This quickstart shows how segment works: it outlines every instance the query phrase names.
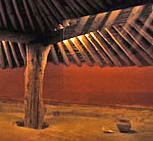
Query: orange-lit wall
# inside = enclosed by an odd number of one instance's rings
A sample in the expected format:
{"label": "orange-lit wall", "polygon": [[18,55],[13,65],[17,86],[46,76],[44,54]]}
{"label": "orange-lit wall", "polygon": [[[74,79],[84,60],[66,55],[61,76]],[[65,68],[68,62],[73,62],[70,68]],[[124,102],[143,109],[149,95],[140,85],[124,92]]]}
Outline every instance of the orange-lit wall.
{"label": "orange-lit wall", "polygon": [[[58,66],[48,64],[45,76],[45,84],[44,97],[53,102],[75,103],[90,104],[126,104],[149,105],[153,105],[153,67],[135,68],[137,67],[131,68],[103,68],[95,67],[89,68],[91,67],[84,66],[80,68],[75,66],[70,67]],[[9,99],[13,98],[18,99],[23,99],[24,93],[24,86],[23,79],[24,69],[15,69],[13,70],[0,70],[0,99]]]}

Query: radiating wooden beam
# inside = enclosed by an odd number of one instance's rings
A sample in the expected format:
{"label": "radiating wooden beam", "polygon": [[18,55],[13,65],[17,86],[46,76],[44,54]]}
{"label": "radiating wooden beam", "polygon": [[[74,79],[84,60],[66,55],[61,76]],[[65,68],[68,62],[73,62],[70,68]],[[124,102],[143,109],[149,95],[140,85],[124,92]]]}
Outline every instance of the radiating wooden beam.
{"label": "radiating wooden beam", "polygon": [[63,17],[64,18],[66,18],[64,19],[68,18],[68,14],[64,8],[60,3],[58,0],[52,0],[52,2],[56,8],[57,10],[58,8],[58,10]]}
{"label": "radiating wooden beam", "polygon": [[[133,8],[114,10],[116,11],[100,13],[96,15],[91,15],[78,18],[74,19],[69,19],[64,21],[63,24],[63,35],[61,40],[69,39],[70,38],[88,33],[99,30],[100,31],[104,30],[104,28],[108,28],[111,26],[121,24],[119,25],[124,25],[125,23],[125,28],[127,24],[126,23],[133,21],[134,21],[139,17],[140,13],[141,12],[142,12],[145,6],[144,5],[142,6],[138,6]],[[127,14],[125,15],[124,13],[126,12]],[[148,15],[150,14],[149,12]],[[58,33],[58,30],[57,31]]]}
{"label": "radiating wooden beam", "polygon": [[144,30],[141,30],[141,29],[138,25],[134,23],[132,25],[130,22],[130,25],[136,29],[138,33],[146,39],[146,40],[152,44],[152,37],[147,34]]}
{"label": "radiating wooden beam", "polygon": [[[26,63],[26,52],[25,52],[23,44],[18,43],[18,47],[22,58],[24,62],[25,65]],[[26,45],[26,47],[27,47],[27,46]]]}
{"label": "radiating wooden beam", "polygon": [[55,63],[56,64],[58,65],[60,62],[58,58],[58,56],[55,50],[55,47],[52,45],[50,45],[51,51],[51,53],[53,60]]}
{"label": "radiating wooden beam", "polygon": [[[128,21],[128,15],[127,13],[127,17],[121,16],[124,11],[120,10],[115,10],[115,11],[97,14],[98,15],[92,15],[83,17],[76,19],[70,19],[63,22],[64,25],[62,26],[67,26],[63,29],[58,29],[54,31],[45,32],[44,29],[42,29],[44,33],[41,33],[41,31],[38,31],[38,33],[32,31],[32,33],[27,33],[9,32],[2,30],[0,32],[0,40],[7,40],[14,41],[14,42],[18,40],[18,42],[22,43],[39,42],[44,42],[47,44],[53,44],[66,39],[91,32],[91,31],[102,30],[106,27],[112,26],[117,24],[124,19],[124,22]],[[33,13],[38,13],[37,9],[31,1],[27,1],[33,10]],[[132,7],[127,10],[126,8],[126,12],[128,11],[133,14],[133,16],[137,15],[136,18],[139,14],[138,12],[134,13],[133,9],[131,12]],[[44,27],[42,22],[38,16],[36,20],[38,21],[40,27]],[[143,9],[141,8],[145,6],[138,6],[137,9]],[[30,20],[31,25],[33,25],[33,22]],[[31,19],[29,13],[28,19]],[[24,3],[26,7],[26,2],[24,2]],[[129,14],[130,16],[132,15],[130,14]]]}
{"label": "radiating wooden beam", "polygon": [[83,46],[83,44],[82,46],[78,38],[79,37],[75,37],[70,39],[75,46],[79,51],[81,54],[83,58],[89,66],[93,66],[93,63],[90,59],[86,52],[84,51]]}
{"label": "radiating wooden beam", "polygon": [[108,37],[109,36],[105,37],[104,38],[109,45],[115,50],[118,55],[123,61],[123,63],[124,61],[126,65],[129,66],[131,65],[131,61],[130,63],[129,59],[124,52],[120,50],[116,41],[113,37],[112,39],[112,35],[110,31],[108,30],[110,29],[105,28],[105,32],[110,36]]}
{"label": "radiating wooden beam", "polygon": [[9,67],[12,68],[13,68],[13,64],[10,52],[8,45],[6,41],[2,41],[2,45],[3,45],[6,56],[8,63]]}
{"label": "radiating wooden beam", "polygon": [[23,0],[23,4],[25,11],[26,14],[28,18],[30,25],[32,29],[33,32],[35,29],[33,21],[29,10],[28,9],[27,0]]}
{"label": "radiating wooden beam", "polygon": [[18,68],[19,66],[20,68],[20,63],[18,59],[17,55],[15,51],[16,47],[15,49],[13,42],[9,42],[10,47],[14,58],[15,62]]}
{"label": "radiating wooden beam", "polygon": [[2,0],[0,0],[0,14],[2,18],[3,23],[5,28],[7,28],[7,23],[8,25],[6,18],[3,5],[2,4]]}
{"label": "radiating wooden beam", "polygon": [[107,54],[103,48],[103,46],[101,38],[98,32],[93,32],[93,35],[92,35],[94,39],[97,43],[96,45],[99,49],[99,50],[103,56],[103,58],[106,63],[106,65],[113,66],[114,66],[114,65],[111,59]]}
{"label": "radiating wooden beam", "polygon": [[27,1],[31,8],[32,12],[35,16],[37,22],[41,31],[44,32],[45,32],[45,28],[39,13],[37,7],[36,9],[36,5],[33,0],[27,0]]}
{"label": "radiating wooden beam", "polygon": [[12,1],[15,11],[16,14],[20,24],[23,31],[25,30],[24,23],[23,19],[22,18],[17,5],[17,1],[16,0],[12,0]]}
{"label": "radiating wooden beam", "polygon": [[[105,38],[103,34],[103,33],[98,31],[98,33],[103,40],[101,40],[101,44],[103,45],[101,46],[107,55],[107,56],[109,56],[110,59],[111,59],[111,60],[115,64],[115,66],[122,66],[121,62],[119,61],[116,56],[115,57],[111,50],[110,50],[110,48],[105,44],[105,42],[104,43],[105,39],[104,39]],[[104,41],[103,41],[104,40]]]}
{"label": "radiating wooden beam", "polygon": [[69,58],[68,57],[63,47],[63,46],[62,42],[58,42],[60,43],[57,43],[59,49],[61,53],[63,58],[66,65],[69,66],[70,64]]}
{"label": "radiating wooden beam", "polygon": [[45,26],[43,23],[44,28],[46,26],[46,29],[47,27],[50,31],[51,30],[56,27],[57,27],[58,23],[52,15],[48,10],[46,6],[44,5],[42,1],[40,1],[39,4],[36,5],[39,12],[41,16],[42,18],[43,16],[42,21],[47,24]]}
{"label": "radiating wooden beam", "polygon": [[136,43],[135,40],[134,41],[131,37],[130,39],[131,35],[130,37],[126,32],[122,32],[122,36],[124,40],[125,40],[130,44],[132,48],[136,50],[137,52],[138,53],[142,56],[144,60],[146,60],[148,64],[153,65],[153,61],[146,53],[141,47],[137,45],[137,41]]}
{"label": "radiating wooden beam", "polygon": [[[92,11],[93,10],[87,9],[90,10],[88,13],[93,14],[91,15],[106,11],[110,11],[118,9],[124,9],[130,7],[141,5],[149,3],[152,3],[152,0],[136,0],[120,1],[117,2],[112,0],[105,1],[99,0],[95,0],[91,3],[93,4],[94,2],[97,6],[98,7],[98,6],[101,8],[96,8],[97,10]],[[66,3],[70,3],[72,0],[65,0]],[[84,5],[84,9],[88,7],[88,5],[86,4],[83,5],[82,3],[83,7]],[[79,1],[81,6],[82,1],[80,0]],[[92,0],[86,0],[88,2]],[[75,0],[72,1],[74,1],[73,3],[75,4]],[[109,4],[108,3],[106,7],[106,5],[107,1]],[[84,15],[86,14],[84,11]],[[56,1],[58,0],[53,0]]]}
{"label": "radiating wooden beam", "polygon": [[[118,10],[108,13],[102,13],[95,15],[87,16],[76,19],[70,19],[63,22],[64,29],[63,32],[63,38],[66,39],[77,36],[81,35],[98,30],[102,30],[106,27],[108,27],[114,24],[116,23],[114,22],[118,22],[123,19],[118,19],[118,17],[122,10]],[[126,18],[128,21],[128,17],[123,17]],[[130,8],[129,11],[130,13]]]}
{"label": "radiating wooden beam", "polygon": [[[126,48],[124,44],[113,34],[115,33],[111,31],[109,32],[108,32],[111,37],[115,42],[118,46],[119,48],[120,46],[120,48],[128,58],[132,63],[137,64],[137,62],[135,62],[135,61],[131,55],[130,51]],[[138,64],[140,65],[139,62]],[[134,62],[133,63],[133,61],[134,61]]]}
{"label": "radiating wooden beam", "polygon": [[1,64],[1,68],[4,69],[6,67],[5,62],[4,54],[3,53],[2,49],[3,47],[1,42],[0,44],[0,56]]}
{"label": "radiating wooden beam", "polygon": [[82,64],[78,57],[73,49],[69,40],[67,40],[63,41],[63,42],[69,51],[71,55],[74,59],[75,61],[78,66],[81,66]]}
{"label": "radiating wooden beam", "polygon": [[[57,20],[58,22],[62,22],[61,21],[63,18],[59,11],[57,10],[53,3],[49,0],[45,0],[44,2],[47,6],[47,7],[51,12]],[[55,13],[55,11],[56,11],[56,12]]]}
{"label": "radiating wooden beam", "polygon": [[101,59],[101,61],[103,64],[103,66],[107,64],[106,63],[104,60],[105,60],[103,54],[104,53],[101,53],[99,46],[96,40],[95,39],[94,33],[89,33],[91,34],[85,34],[85,35],[90,43],[91,43],[93,47],[97,53],[98,57],[99,55]]}
{"label": "radiating wooden beam", "polygon": [[[56,27],[57,27],[58,23],[59,23],[58,20],[55,19],[58,18],[56,19],[60,18],[58,17],[55,18],[54,15],[53,17],[54,13],[58,13],[54,11],[51,13],[49,9],[48,10],[49,6],[48,7],[44,4],[45,0],[44,2],[42,1],[39,2],[41,9],[45,10],[44,11],[44,16],[45,14],[44,19],[46,17],[47,19],[48,17],[48,19],[50,22],[50,28],[51,30]],[[51,24],[52,24],[52,25],[51,26]],[[46,16],[47,15],[47,17]]]}
{"label": "radiating wooden beam", "polygon": [[[144,7],[140,7],[140,8],[135,7],[131,10],[133,11],[131,15],[130,14],[129,19],[127,23],[122,27],[122,31],[120,32],[126,32],[135,42],[138,46],[144,50],[144,52],[146,52],[152,59],[153,57],[153,49],[151,47],[147,48],[143,45],[141,43],[141,37],[142,37],[146,38],[147,37],[142,34],[146,31],[145,30],[146,26],[150,26],[151,27],[150,23],[153,17],[152,18],[153,12],[149,13],[148,14],[149,18],[148,16],[146,23],[145,21],[143,28],[140,29],[136,24],[135,21],[139,19],[140,17],[141,19],[140,15],[146,10],[149,10],[145,8],[147,7],[145,5]],[[140,31],[140,34],[138,35],[134,34],[134,33],[131,29],[132,26],[139,34]],[[150,5],[149,8],[152,8],[152,5]],[[134,15],[133,14],[133,13],[139,13]],[[148,38],[148,35],[147,36]],[[149,37],[150,39],[150,36]]]}
{"label": "radiating wooden beam", "polygon": [[141,44],[139,39],[138,41],[137,38],[138,35],[134,34],[131,32],[130,31],[130,27],[124,28],[123,26],[123,31],[121,32],[125,31],[128,35],[129,34],[130,37],[134,40],[136,44],[144,50],[144,52],[146,52],[153,60],[153,48],[149,47],[147,47]]}
{"label": "radiating wooden beam", "polygon": [[104,65],[100,58],[96,53],[93,47],[90,43],[85,35],[81,35],[83,36],[79,36],[78,38],[83,45],[90,54],[95,62],[96,62],[96,64],[102,67]]}
{"label": "radiating wooden beam", "polygon": [[[123,27],[126,28],[130,27],[129,26],[129,23],[132,23],[136,21],[145,9],[145,6],[140,6],[136,7],[133,7],[133,8],[129,16],[128,20]],[[149,13],[148,14],[149,16]]]}
{"label": "radiating wooden beam", "polygon": [[[153,65],[153,61],[142,49],[138,46],[136,46],[138,45],[134,43],[136,42],[131,41],[131,40],[128,35],[124,32],[123,32],[120,34],[125,41],[137,52],[137,56],[138,54],[141,55],[142,58],[147,61],[148,64]],[[119,30],[117,26],[115,27]]]}
{"label": "radiating wooden beam", "polygon": [[129,48],[125,46],[125,43],[124,45],[120,39],[121,38],[124,40],[122,37],[122,34],[114,25],[113,28],[115,31],[116,32],[117,32],[119,36],[113,38],[119,38],[117,39],[119,43],[120,41],[120,46],[124,51],[125,49],[125,51],[129,58],[131,58],[131,59],[134,63],[135,64],[138,66],[143,66],[143,65],[140,61],[132,52]]}
{"label": "radiating wooden beam", "polygon": [[16,32],[18,28],[16,22],[17,24],[16,19],[16,17],[14,12],[13,11],[13,6],[12,8],[10,1],[12,0],[8,0],[4,2],[6,3],[5,4],[7,11],[6,9],[8,16],[8,17],[10,20],[12,24],[14,29],[15,29]]}

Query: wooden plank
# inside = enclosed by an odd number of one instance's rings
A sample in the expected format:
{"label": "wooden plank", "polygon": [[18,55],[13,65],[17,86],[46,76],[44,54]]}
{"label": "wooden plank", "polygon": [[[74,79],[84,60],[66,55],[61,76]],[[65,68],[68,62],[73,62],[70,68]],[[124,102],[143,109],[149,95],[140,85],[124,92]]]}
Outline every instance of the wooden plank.
{"label": "wooden plank", "polygon": [[23,3],[25,10],[27,16],[32,30],[34,31],[35,30],[34,23],[33,23],[31,15],[27,5],[27,0],[23,0]]}
{"label": "wooden plank", "polygon": [[[128,66],[132,65],[131,64],[130,60],[123,50],[122,51],[124,52],[122,52],[117,48],[121,46],[120,45],[118,41],[117,41],[115,37],[114,39],[114,37],[110,31],[109,29],[105,28],[105,30],[109,35],[111,39],[112,39],[115,44],[109,43],[108,38],[104,39],[106,40],[107,40],[107,41],[110,45],[118,54],[127,65]],[[116,47],[116,45],[117,45],[117,46]]]}
{"label": "wooden plank", "polygon": [[[55,21],[55,17],[54,19],[53,17],[45,6],[42,2],[41,0],[38,5],[37,3],[37,7],[40,14],[42,18],[42,19],[46,24],[49,30],[50,28],[51,31],[55,29],[55,26],[56,28],[58,24],[56,20]],[[44,24],[43,26],[45,26]]]}
{"label": "wooden plank", "polygon": [[5,62],[4,54],[3,53],[2,49],[3,47],[1,42],[0,44],[0,58],[1,62],[0,60],[1,66],[1,68],[4,69],[6,67]]}
{"label": "wooden plank", "polygon": [[70,62],[68,57],[63,47],[62,42],[58,42],[57,44],[60,51],[63,57],[65,63],[68,67],[70,64]]}
{"label": "wooden plank", "polygon": [[114,31],[118,33],[119,36],[115,37],[112,38],[116,38],[117,41],[118,39],[118,44],[119,42],[121,49],[122,47],[122,51],[123,49],[127,55],[131,60],[133,63],[134,61],[134,65],[135,64],[138,66],[143,66],[143,65],[138,58],[134,55],[130,49],[127,49],[129,48],[125,46],[125,44],[119,39],[122,38],[123,40],[121,32],[114,26],[113,27]]}
{"label": "wooden plank", "polygon": [[18,45],[22,58],[24,62],[25,65],[26,63],[26,55],[23,44],[18,43]]}
{"label": "wooden plank", "polygon": [[80,5],[86,12],[86,13],[91,14],[92,14],[94,10],[93,11],[92,7],[90,7],[88,3],[86,1],[78,0],[74,0],[77,1]]}
{"label": "wooden plank", "polygon": [[81,13],[80,15],[81,11],[80,9],[78,12],[77,8],[79,7],[75,7],[75,5],[74,0],[72,0],[68,2],[66,1],[64,2],[68,5],[67,8],[70,12],[71,10],[71,15],[68,16],[72,17],[70,16],[75,17],[80,17]]}
{"label": "wooden plank", "polygon": [[27,1],[30,6],[33,13],[33,15],[35,15],[36,20],[39,26],[41,31],[44,32],[45,32],[44,24],[43,23],[39,13],[33,0],[27,0]]}
{"label": "wooden plank", "polygon": [[[65,20],[63,23],[64,30],[63,31],[63,38],[66,39],[77,36],[91,32],[98,30],[102,30],[106,27],[112,26],[116,21],[116,19],[118,20],[118,22],[123,19],[118,19],[117,19],[118,17],[118,16],[121,12],[121,10],[115,10],[115,11],[108,13],[109,12],[103,13],[102,13],[95,15],[85,16],[77,19],[73,19]],[[128,17],[125,17],[124,17],[124,19],[126,18],[128,21]],[[64,23],[69,23],[65,25]]]}
{"label": "wooden plank", "polygon": [[8,16],[15,31],[18,30],[16,19],[16,16],[11,5],[11,0],[7,0],[6,2],[5,0],[6,9]]}
{"label": "wooden plank", "polygon": [[13,68],[13,64],[12,60],[9,49],[8,50],[8,46],[7,42],[3,41],[2,40],[2,45],[3,45],[6,56],[8,63],[10,68]]}
{"label": "wooden plank", "polygon": [[[126,32],[122,32],[121,34],[125,41],[126,40],[131,46],[131,47],[137,51],[137,53],[139,53],[143,58],[144,59],[146,60],[148,64],[153,65],[153,60],[143,51],[145,50],[143,50],[138,46],[137,46],[136,42],[133,42],[136,40],[132,41],[129,37],[127,33],[126,35]],[[116,28],[117,28],[117,27],[116,26]],[[119,29],[118,28],[118,30],[119,30]]]}
{"label": "wooden plank", "polygon": [[124,28],[125,28],[129,27],[129,23],[130,23],[136,20],[137,18],[138,20],[138,18],[144,10],[144,7],[146,6],[137,6],[139,7],[134,7],[131,12],[131,14],[130,14],[127,22],[125,23]]}
{"label": "wooden plank", "polygon": [[16,14],[20,24],[23,31],[25,30],[24,23],[19,11],[17,4],[17,1],[16,0],[12,0],[12,1],[15,11]]}
{"label": "wooden plank", "polygon": [[149,47],[150,48],[147,48],[140,43],[140,40],[135,39],[138,38],[135,36],[138,36],[130,32],[130,27],[126,28],[123,27],[123,31],[125,31],[128,35],[129,33],[129,35],[135,42],[139,47],[142,47],[140,48],[144,50],[144,52],[146,52],[153,60],[153,48]]}
{"label": "wooden plank", "polygon": [[79,51],[81,54],[83,58],[89,66],[93,66],[93,62],[91,61],[89,57],[86,53],[81,45],[79,40],[78,37],[75,37],[70,39],[75,46]]}
{"label": "wooden plank", "polygon": [[7,22],[5,14],[4,9],[2,2],[2,0],[0,0],[0,14],[2,18],[3,23],[5,28],[7,27]]}
{"label": "wooden plank", "polygon": [[65,8],[61,5],[59,1],[55,0],[51,0],[53,4],[54,4],[56,8],[60,13],[63,17],[64,19],[68,18],[68,14]]}
{"label": "wooden plank", "polygon": [[70,8],[71,7],[73,7],[75,10],[76,11],[80,14],[79,15],[78,17],[80,17],[80,16],[85,14],[86,13],[88,12],[84,12],[86,11],[76,3],[76,0],[71,0],[73,1],[68,1],[70,2],[66,1],[66,2],[71,4]]}
{"label": "wooden plank", "polygon": [[77,65],[79,66],[83,65],[82,64],[75,52],[72,47],[69,40],[67,40],[63,41],[63,42],[69,51],[71,55],[74,59]]}
{"label": "wooden plank", "polygon": [[[122,13],[125,13],[120,10],[116,10],[111,13],[105,12],[107,13],[102,13],[95,15],[82,17],[82,18],[66,20],[64,24],[65,28],[61,30],[61,29],[56,30],[58,31],[53,32],[43,33],[39,35],[37,34],[37,35],[30,33],[25,36],[28,38],[36,38],[36,41],[40,41],[41,40],[47,42],[48,44],[51,43],[56,43],[63,40],[68,39],[72,37],[75,37],[79,35],[88,33],[91,31],[95,31],[99,29],[102,30],[107,27],[112,26],[110,25],[115,25],[116,22],[119,23],[115,20],[122,20],[122,18],[126,18],[121,16],[121,19],[117,17]],[[3,36],[3,41],[6,38],[10,37],[9,34],[12,34],[12,41],[17,35],[11,32],[12,33],[8,33],[8,35],[7,35],[2,32],[4,31],[0,32],[0,40],[2,36]],[[137,15],[136,18],[139,14],[138,12],[134,13],[133,13],[134,11],[132,9],[133,16]],[[137,9],[141,9],[145,6],[138,6]],[[22,34],[22,39],[25,37],[24,33],[20,34],[21,36]],[[26,38],[25,40],[24,40],[26,44],[28,42]],[[18,36],[19,43],[21,38],[19,37]],[[43,27],[42,23],[40,26]],[[127,22],[128,20],[128,15],[127,17]],[[35,10],[32,12],[35,13]],[[6,37],[4,37],[4,36],[8,36]],[[37,37],[37,38],[35,37],[36,35]],[[130,8],[129,11],[130,13]],[[36,17],[38,18],[37,15]],[[33,8],[32,6],[31,8]],[[132,16],[131,14],[130,16]]]}
{"label": "wooden plank", "polygon": [[15,62],[18,68],[19,66],[20,68],[20,63],[18,59],[17,54],[16,55],[14,44],[11,42],[9,42],[9,45],[11,49]]}
{"label": "wooden plank", "polygon": [[95,1],[87,0],[87,3],[90,3],[88,4],[96,10],[101,9],[101,8]]}
{"label": "wooden plank", "polygon": [[87,34],[85,35],[90,43],[91,43],[93,47],[97,53],[101,58],[102,60],[100,61],[104,64],[102,65],[105,65],[104,59],[105,60],[103,55],[98,47],[97,41],[94,39],[94,33],[89,33],[91,34]]}
{"label": "wooden plank", "polygon": [[139,34],[145,38],[149,43],[150,41],[150,44],[152,44],[152,40],[153,40],[151,36],[147,34],[144,30],[141,30],[141,29],[137,24],[133,23],[134,24],[128,23],[137,30]]}
{"label": "wooden plank", "polygon": [[83,36],[79,36],[78,38],[86,49],[90,54],[96,63],[98,65],[102,67],[103,65],[103,64],[100,57],[98,56],[93,47],[90,43],[85,35],[81,35]]}
{"label": "wooden plank", "polygon": [[53,14],[57,21],[60,22],[61,22],[61,21],[63,18],[60,14],[58,10],[56,10],[55,6],[53,4],[50,0],[46,0],[42,2],[46,3],[44,4],[48,6],[46,7],[50,10],[50,14]]}
{"label": "wooden plank", "polygon": [[55,50],[55,47],[52,45],[50,45],[51,50],[51,54],[53,59],[56,65],[57,63],[57,66],[60,62],[58,58],[58,56]]}
{"label": "wooden plank", "polygon": [[[111,60],[115,65],[116,66],[122,66],[122,65],[116,56],[114,56],[114,55],[110,49],[109,50],[109,46],[108,48],[104,41],[101,40],[101,45],[103,46],[101,46],[107,55],[107,57],[108,55]],[[105,40],[104,38],[105,38],[103,34],[102,33],[98,31],[98,35],[99,34],[101,38]]]}
{"label": "wooden plank", "polygon": [[103,46],[100,35],[99,36],[98,32],[94,32],[92,33],[93,35],[92,34],[93,37],[97,43],[97,45],[95,46],[99,47],[99,50],[104,57],[103,57],[107,65],[112,66],[114,66],[113,62],[109,56],[107,54],[103,48]]}

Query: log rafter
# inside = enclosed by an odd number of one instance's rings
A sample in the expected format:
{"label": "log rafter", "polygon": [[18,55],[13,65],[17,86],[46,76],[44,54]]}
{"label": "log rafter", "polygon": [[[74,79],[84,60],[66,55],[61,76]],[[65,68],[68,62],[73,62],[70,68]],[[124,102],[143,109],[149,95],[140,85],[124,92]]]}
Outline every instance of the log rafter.
{"label": "log rafter", "polygon": [[[44,45],[50,44],[52,46],[51,51],[49,55],[53,59],[49,60],[57,64],[63,63],[68,66],[72,63],[80,66],[86,62],[89,66],[98,65],[102,67],[107,66],[128,66],[135,65],[142,66],[147,64],[152,66],[153,56],[152,39],[152,35],[147,31],[148,27],[151,31],[152,27],[151,22],[153,18],[150,9],[152,5],[144,5],[122,10],[112,11],[112,12],[100,13],[96,15],[81,17],[77,18],[80,20],[75,19],[65,20],[71,22],[78,25],[71,31],[73,31],[79,28],[83,30],[78,33],[74,32],[74,35],[64,36],[62,29],[58,31],[52,31],[48,34],[42,33],[32,33],[16,32],[14,31],[10,32],[3,30],[0,33],[0,39],[7,44],[7,50],[3,45],[1,41],[1,50],[0,65],[2,68],[13,67],[21,67],[26,64],[26,52],[25,52],[27,44],[37,44],[41,43]],[[30,5],[30,1],[23,1],[23,5],[25,9],[28,16],[30,26],[33,31],[37,28],[34,25],[36,21],[33,21],[33,15],[29,10]],[[134,54],[127,48],[127,42],[130,47],[134,49],[136,54]],[[50,0],[43,2],[39,6],[45,7],[47,3],[50,3]],[[69,23],[64,23],[66,27],[64,30],[67,35],[67,28],[71,28],[71,25],[66,25]],[[60,15],[59,22],[65,16],[61,14],[62,10],[61,12],[53,14]],[[94,23],[89,26],[91,27],[83,27],[91,23],[94,21],[101,21],[98,23]],[[32,4],[36,9],[40,11],[40,7],[36,6],[34,1]],[[48,12],[52,10],[48,7],[44,12],[50,16]],[[18,15],[17,18],[20,23],[24,18]],[[142,21],[143,27],[139,25],[136,21]],[[2,18],[3,25],[8,23]],[[15,4],[19,4],[19,0],[15,0]],[[20,10],[19,6],[16,10],[16,14]],[[0,15],[2,16],[2,11],[5,9],[0,9]],[[146,61],[146,63],[141,60],[140,56]],[[45,20],[40,19],[45,25]],[[56,8],[60,4],[56,2],[56,6]],[[118,25],[118,21],[122,21],[120,25]],[[90,29],[92,29],[95,32],[90,32]],[[149,18],[144,19],[144,15]],[[73,37],[76,35],[80,35],[81,36]],[[3,17],[5,17],[5,14],[3,12]],[[146,41],[142,43],[142,39]],[[113,16],[113,11],[116,16]],[[52,8],[54,4],[52,2]],[[42,15],[39,16],[42,17]]]}
{"label": "log rafter", "polygon": [[[43,82],[46,65],[48,61],[54,62],[56,64],[64,63],[68,67],[72,62],[81,67],[84,62],[91,66],[95,64],[101,67],[108,66],[118,66],[118,67],[135,65],[140,66],[153,65],[153,50],[152,48],[153,44],[152,40],[153,38],[152,33],[148,32],[148,28],[152,30],[152,21],[153,19],[152,12],[147,10],[152,7],[152,5],[147,5],[149,8],[145,10],[145,5],[125,9],[121,9],[133,5],[145,4],[146,0],[141,3],[137,1],[124,2],[124,6],[122,8],[122,0],[117,1],[118,6],[111,0],[104,1],[98,0],[94,1],[84,0],[71,0],[71,5],[69,4],[70,0],[64,0],[63,2],[59,0],[46,0],[46,2],[42,0],[8,0],[6,1],[0,0],[0,40],[2,40],[0,43],[0,67],[5,68],[9,67],[11,68],[26,65],[25,74],[25,113],[24,126],[31,128],[40,129],[44,128],[44,120],[45,110],[42,97],[43,91]],[[140,34],[138,38],[134,38],[130,30],[133,29]],[[139,42],[142,38],[146,41],[143,44]],[[49,54],[51,60],[47,59]],[[109,5],[114,6],[112,9]],[[73,10],[74,6],[77,10]],[[109,10],[119,9],[114,11]],[[147,47],[143,46],[147,45]]]}
{"label": "log rafter", "polygon": [[[109,27],[115,25],[119,25],[117,24],[123,25],[131,19],[130,17],[138,16],[140,12],[136,12],[131,8],[121,10],[117,10],[109,12],[99,13],[95,15],[93,15],[64,20],[59,23],[57,23],[57,19],[51,18],[55,14],[49,13],[51,11],[47,8],[49,7],[44,8],[45,4],[41,1],[39,5],[39,7],[33,0],[31,1],[23,1],[23,5],[25,10],[26,16],[20,14],[24,13],[19,10],[21,9],[17,7],[17,1],[19,4],[18,0],[13,1],[14,9],[15,13],[13,15],[13,10],[11,5],[9,1],[7,2],[8,4],[8,11],[4,11],[4,8],[2,8],[0,12],[5,25],[9,24],[13,26],[7,26],[9,27],[4,26],[0,27],[0,39],[3,40],[7,38],[11,40],[16,40],[14,38],[10,38],[10,35],[18,37],[18,42],[23,42],[28,43],[26,42],[35,41],[38,37],[40,40],[41,36],[49,43],[53,43],[81,35],[87,33],[92,32],[98,30],[102,31],[105,27]],[[146,6],[138,6],[133,9],[141,9],[145,7]],[[7,15],[3,13],[10,13],[9,16],[11,23],[6,17]],[[22,39],[17,36],[19,32],[21,37],[22,35]],[[26,17],[27,22],[22,22],[26,19],[23,17]],[[0,2],[0,6],[2,7],[4,6]],[[8,30],[11,31],[7,34],[6,34]],[[151,6],[148,8],[151,8],[152,4],[148,4]],[[16,26],[19,25],[21,26]]]}

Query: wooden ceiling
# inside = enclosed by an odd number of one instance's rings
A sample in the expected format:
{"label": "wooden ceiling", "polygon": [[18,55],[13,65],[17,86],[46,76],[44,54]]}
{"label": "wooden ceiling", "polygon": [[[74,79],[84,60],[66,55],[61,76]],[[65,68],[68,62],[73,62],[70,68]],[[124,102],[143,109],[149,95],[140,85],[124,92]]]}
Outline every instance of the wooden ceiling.
{"label": "wooden ceiling", "polygon": [[[93,1],[89,0],[49,0],[0,0],[0,40],[1,38],[0,47],[0,68],[8,68],[23,67],[26,63],[26,41],[30,41],[33,40],[33,34],[40,32],[40,36],[42,34],[42,39],[45,33],[58,31],[60,25],[64,26],[64,21],[70,20],[68,19],[73,17],[72,21],[80,20],[87,17],[82,17],[82,16],[97,14],[92,22],[93,23],[92,27],[82,26],[78,26],[85,29],[77,33],[77,28],[72,28],[71,25],[62,30],[63,36],[56,37],[54,44],[50,44],[50,48],[51,50],[48,59],[49,62],[56,64],[63,64],[67,66],[71,64],[75,64],[79,66],[83,64],[87,64],[90,66],[97,65],[101,67],[108,66],[116,66],[120,67],[129,66],[153,66],[153,19],[152,4],[148,4],[136,7],[120,10],[116,16],[116,18],[112,23],[110,19],[113,17],[113,11],[105,13],[104,16],[98,15],[99,14],[104,14],[100,12],[127,7],[131,5],[140,4],[148,1],[136,1],[136,3],[132,3],[132,1],[127,4],[127,1],[123,2],[119,0],[116,2],[109,0],[105,1],[97,0]],[[97,16],[101,17],[101,22],[99,23],[94,21]],[[8,31],[12,35],[6,36],[1,35]],[[28,38],[24,41],[25,34],[20,35],[21,33],[26,33]],[[87,21],[89,25],[91,17],[89,16]],[[13,35],[17,35],[18,32],[19,35],[15,40]],[[101,28],[94,28],[99,24]],[[41,36],[37,38],[41,40]],[[82,24],[86,26],[86,23]],[[69,31],[73,33],[71,35]]]}
{"label": "wooden ceiling", "polygon": [[114,0],[63,0],[0,0],[0,29],[2,30],[24,32],[32,33],[33,32],[47,33],[58,29],[59,24],[63,24],[63,21],[67,19],[72,19],[77,18],[88,15],[94,15],[98,13],[103,12],[110,11],[116,9],[122,9],[126,7],[137,6],[141,4],[146,4],[151,3],[152,0]]}

